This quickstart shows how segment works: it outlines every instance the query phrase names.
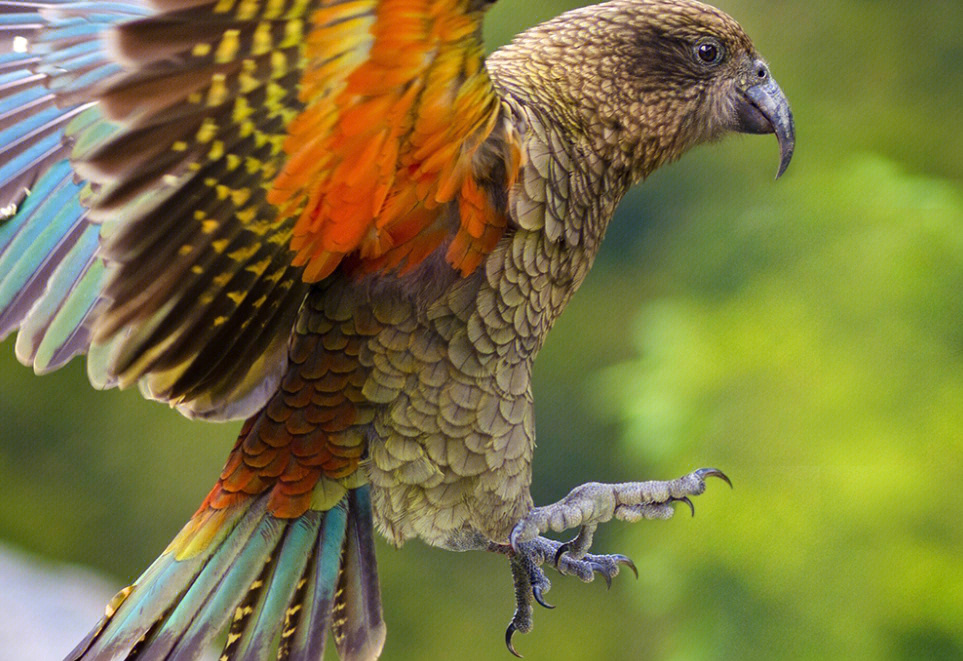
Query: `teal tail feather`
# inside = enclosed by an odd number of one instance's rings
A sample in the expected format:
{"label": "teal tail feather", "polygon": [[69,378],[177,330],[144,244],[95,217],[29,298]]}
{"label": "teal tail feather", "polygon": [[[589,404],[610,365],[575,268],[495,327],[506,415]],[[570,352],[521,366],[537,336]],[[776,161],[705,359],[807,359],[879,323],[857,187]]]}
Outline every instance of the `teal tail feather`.
{"label": "teal tail feather", "polygon": [[385,635],[373,542],[373,530],[369,487],[352,489],[328,511],[309,510],[296,519],[278,519],[268,512],[266,494],[222,510],[200,510],[162,556],[130,587],[120,592],[107,608],[107,615],[68,656],[66,661],[90,661],[102,659],[175,660],[194,659],[209,649],[218,636],[228,632],[221,659],[321,661],[330,629],[339,656],[346,661],[366,661],[379,658]]}

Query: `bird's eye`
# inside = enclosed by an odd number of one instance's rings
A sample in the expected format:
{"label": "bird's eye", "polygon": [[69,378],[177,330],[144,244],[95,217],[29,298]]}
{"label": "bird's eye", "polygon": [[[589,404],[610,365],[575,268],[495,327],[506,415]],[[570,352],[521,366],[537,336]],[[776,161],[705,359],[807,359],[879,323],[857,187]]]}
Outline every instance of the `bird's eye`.
{"label": "bird's eye", "polygon": [[697,43],[695,49],[695,53],[698,58],[703,64],[712,65],[720,63],[724,56],[724,49],[718,42],[713,39],[706,39]]}

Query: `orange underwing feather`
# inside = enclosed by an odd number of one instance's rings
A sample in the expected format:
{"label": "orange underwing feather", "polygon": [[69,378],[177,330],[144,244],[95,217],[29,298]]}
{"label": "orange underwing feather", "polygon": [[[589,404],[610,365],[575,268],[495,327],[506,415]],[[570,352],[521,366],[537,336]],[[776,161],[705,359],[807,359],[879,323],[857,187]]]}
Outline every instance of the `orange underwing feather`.
{"label": "orange underwing feather", "polygon": [[[321,8],[312,15],[305,50],[307,62],[300,97],[306,108],[287,126],[287,163],[274,181],[267,199],[279,208],[279,222],[296,217],[291,244],[295,265],[304,267],[304,281],[320,281],[335,270],[347,254],[358,253],[357,268],[362,272],[398,268],[407,271],[439,247],[452,233],[438,225],[446,204],[456,203],[461,222],[446,253],[447,261],[464,275],[472,272],[500,238],[507,221],[494,207],[487,192],[475,181],[472,163],[479,146],[493,133],[500,107],[484,67],[484,54],[479,36],[483,12],[470,0],[356,0]],[[331,59],[332,43],[342,55]]]}
{"label": "orange underwing feather", "polygon": [[268,492],[267,511],[278,518],[297,518],[311,506],[312,491],[323,477],[334,480],[347,477],[356,471],[365,448],[362,434],[349,430],[359,419],[358,402],[363,400],[361,389],[365,381],[365,370],[356,359],[368,337],[381,329],[375,322],[355,321],[340,349],[318,350],[319,335],[297,333],[292,341],[290,370],[280,389],[271,399],[260,416],[253,417],[245,423],[218,481],[196,513],[189,532],[173,545],[178,552],[210,521],[217,521],[210,513],[245,504],[250,496]]}

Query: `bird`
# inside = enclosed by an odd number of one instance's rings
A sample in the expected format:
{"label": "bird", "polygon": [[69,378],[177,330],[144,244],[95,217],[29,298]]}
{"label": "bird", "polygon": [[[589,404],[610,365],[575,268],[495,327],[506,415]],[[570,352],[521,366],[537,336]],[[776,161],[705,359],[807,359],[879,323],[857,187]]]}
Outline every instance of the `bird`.
{"label": "bird", "polygon": [[[674,480],[582,484],[557,503],[535,507],[530,491],[535,434],[530,368],[549,331],[588,273],[616,208],[627,190],[692,148],[732,133],[775,134],[781,151],[777,179],[792,159],[796,131],[787,99],[741,26],[725,12],[693,0],[615,0],[572,10],[522,33],[486,57],[480,29],[493,0],[1,0],[0,10],[0,164],[0,338],[17,330],[16,357],[44,374],[85,353],[89,379],[96,388],[132,387],[194,419],[244,421],[218,480],[190,520],[146,572],[110,600],[103,618],[67,657],[71,659],[193,659],[222,639],[224,659],[320,659],[330,639],[343,660],[377,659],[386,639],[374,547],[375,529],[396,546],[415,538],[443,549],[499,553],[509,560],[516,600],[504,643],[517,656],[512,637],[533,628],[533,604],[546,605],[547,569],[589,580],[636,568],[625,555],[590,553],[596,527],[610,520],[663,519],[704,491],[707,478],[729,479],[717,468],[701,468]],[[571,530],[575,535],[564,543],[546,536]]]}

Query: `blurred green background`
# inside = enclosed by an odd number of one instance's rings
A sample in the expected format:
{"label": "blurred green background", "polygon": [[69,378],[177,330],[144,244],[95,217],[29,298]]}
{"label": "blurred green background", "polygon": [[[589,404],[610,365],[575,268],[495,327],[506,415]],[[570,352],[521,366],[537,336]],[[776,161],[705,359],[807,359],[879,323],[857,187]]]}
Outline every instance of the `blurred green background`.
{"label": "blurred green background", "polygon": [[[963,84],[963,2],[723,0],[720,5],[744,24],[792,103],[798,131],[796,156],[785,177],[774,184],[778,148],[773,137],[739,137],[692,153],[639,187],[622,205],[596,267],[551,336],[534,370],[539,442],[534,469],[535,502],[553,502],[582,481],[672,478],[705,464],[725,469],[735,489],[714,481],[696,502],[697,516],[638,524],[610,523],[597,534],[595,550],[630,554],[642,573],[638,582],[623,573],[611,588],[552,576],[554,611],[536,610],[535,631],[515,642],[528,659],[578,660],[666,659],[959,659],[963,657]],[[0,541],[50,559],[88,565],[126,585],[155,557],[193,511],[215,479],[239,426],[192,423],[132,392],[96,393],[86,385],[82,360],[41,380],[16,363],[10,338],[0,349]],[[389,633],[384,659],[508,659],[501,636],[513,610],[510,574],[502,556],[445,553],[414,542],[400,550],[378,547]],[[487,30],[491,45],[578,3],[505,0],[492,11]]]}

